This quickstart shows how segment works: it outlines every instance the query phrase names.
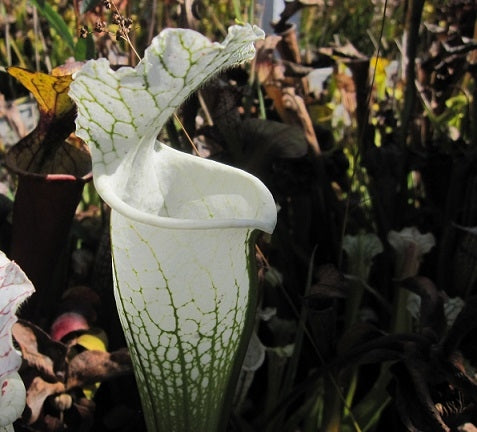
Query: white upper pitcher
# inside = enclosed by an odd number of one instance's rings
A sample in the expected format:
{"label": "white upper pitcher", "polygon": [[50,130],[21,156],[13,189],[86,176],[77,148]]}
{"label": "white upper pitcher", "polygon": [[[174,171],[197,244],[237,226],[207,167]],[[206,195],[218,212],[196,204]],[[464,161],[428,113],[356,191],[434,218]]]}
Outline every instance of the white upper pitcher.
{"label": "white upper pitcher", "polygon": [[134,364],[137,381],[149,431],[185,432],[212,432],[224,429],[237,374],[245,351],[255,315],[254,233],[260,230],[271,233],[276,223],[276,208],[272,195],[259,179],[241,170],[174,150],[156,140],[159,131],[178,106],[212,75],[223,69],[253,58],[255,53],[253,42],[264,35],[260,29],[248,25],[231,27],[223,44],[213,43],[197,32],[181,29],[167,29],[154,39],[136,68],[125,67],[113,72],[105,59],[90,61],[76,74],[69,93],[78,106],[77,135],[84,139],[91,149],[94,181],[98,192],[111,208],[111,233],[116,302]]}

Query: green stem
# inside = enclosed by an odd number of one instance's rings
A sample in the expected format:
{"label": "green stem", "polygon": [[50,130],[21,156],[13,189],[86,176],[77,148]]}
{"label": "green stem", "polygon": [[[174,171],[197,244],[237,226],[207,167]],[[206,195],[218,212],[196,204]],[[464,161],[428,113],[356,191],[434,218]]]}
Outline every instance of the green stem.
{"label": "green stem", "polygon": [[364,287],[360,280],[354,279],[350,280],[349,293],[346,304],[345,319],[345,329],[349,329],[357,320],[359,311],[361,304],[362,299],[364,292]]}
{"label": "green stem", "polygon": [[411,331],[412,325],[411,317],[407,309],[407,305],[409,294],[407,290],[400,288],[395,288],[397,292],[396,293],[396,297],[393,304],[393,309],[391,329],[392,333],[405,333]]}
{"label": "green stem", "polygon": [[[293,353],[288,365],[281,390],[281,396],[283,397],[287,395],[291,390],[295,379],[300,357],[301,355],[303,342],[306,330],[306,325],[308,314],[308,309],[305,302],[301,310],[297,332],[295,337]],[[304,296],[307,296],[310,291],[312,282],[315,255],[316,251],[316,246],[311,255],[308,267],[308,272]]]}
{"label": "green stem", "polygon": [[241,11],[240,4],[240,0],[233,0],[233,8],[236,21],[237,19],[239,22],[243,22],[243,17]]}
{"label": "green stem", "polygon": [[349,415],[351,411],[348,407],[352,406],[357,387],[358,381],[358,368],[353,368],[353,371],[350,379],[348,383],[348,391],[346,395],[345,402],[344,415],[345,417]]}
{"label": "green stem", "polygon": [[325,395],[324,418],[322,426],[322,430],[328,432],[340,432],[341,422],[341,414],[343,405],[341,396],[337,388],[337,377],[333,377],[335,379],[325,378]]}
{"label": "green stem", "polygon": [[[285,370],[287,358],[279,355],[273,351],[267,351],[268,367],[267,387],[264,414],[264,418],[269,418],[277,405],[280,399],[279,397],[280,393],[282,378]],[[276,427],[279,423],[280,418],[277,418],[271,421],[266,425],[265,432],[273,432],[277,430]]]}

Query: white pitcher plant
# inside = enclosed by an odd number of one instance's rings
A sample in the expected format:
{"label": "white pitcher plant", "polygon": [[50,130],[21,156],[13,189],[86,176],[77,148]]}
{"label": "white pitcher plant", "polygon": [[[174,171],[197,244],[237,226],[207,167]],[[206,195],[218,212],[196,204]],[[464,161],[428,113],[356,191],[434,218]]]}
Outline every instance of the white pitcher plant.
{"label": "white pitcher plant", "polygon": [[25,407],[26,399],[26,391],[22,380],[17,372],[21,364],[21,355],[14,347],[12,343],[12,327],[17,319],[15,314],[19,305],[35,291],[33,285],[18,265],[8,259],[4,253],[0,251],[0,432],[13,432],[13,422],[20,417]]}
{"label": "white pitcher plant", "polygon": [[265,35],[259,28],[247,25],[231,27],[223,43],[213,43],[193,30],[167,29],[154,39],[136,68],[125,67],[113,72],[105,59],[89,61],[75,76],[69,93],[78,106],[77,133],[89,146],[92,154],[94,182],[98,192],[111,208],[111,233],[116,302],[131,354],[148,430],[154,431],[210,432],[224,430],[236,380],[251,331],[255,312],[254,234],[258,229],[271,234],[276,222],[276,207],[270,192],[258,179],[243,171],[175,150],[156,140],[158,133],[179,105],[211,76],[221,70],[253,58],[255,51],[253,42]]}

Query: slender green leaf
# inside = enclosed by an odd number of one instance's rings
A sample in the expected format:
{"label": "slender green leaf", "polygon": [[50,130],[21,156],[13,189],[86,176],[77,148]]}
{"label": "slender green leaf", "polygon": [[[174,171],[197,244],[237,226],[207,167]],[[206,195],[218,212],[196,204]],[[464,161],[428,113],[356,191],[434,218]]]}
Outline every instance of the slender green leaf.
{"label": "slender green leaf", "polygon": [[71,49],[74,52],[74,42],[73,37],[68,27],[65,22],[59,14],[48,4],[41,0],[30,0],[32,4],[36,7],[39,12],[43,15],[58,34],[67,44]]}
{"label": "slender green leaf", "polygon": [[[390,375],[388,369],[388,365],[385,365],[377,380],[369,391],[356,406],[352,410],[355,419],[361,426],[363,432],[369,431],[373,430],[379,421],[381,414],[385,408],[389,405],[391,398],[387,391],[387,389],[390,379]],[[351,421],[351,417],[344,420],[350,431],[354,430]]]}
{"label": "slender green leaf", "polygon": [[74,53],[75,59],[79,61],[83,61],[95,58],[95,52],[96,54],[94,40],[91,34],[87,34],[89,35],[85,38],[79,38],[75,46]]}

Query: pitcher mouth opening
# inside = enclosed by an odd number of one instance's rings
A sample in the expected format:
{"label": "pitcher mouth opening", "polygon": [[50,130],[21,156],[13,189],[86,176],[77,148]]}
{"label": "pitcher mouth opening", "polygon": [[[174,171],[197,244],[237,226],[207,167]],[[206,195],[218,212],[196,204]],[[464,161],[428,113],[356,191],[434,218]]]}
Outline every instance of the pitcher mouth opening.
{"label": "pitcher mouth opening", "polygon": [[276,215],[275,204],[271,210],[270,205],[265,199],[262,204],[264,208],[263,213],[261,218],[223,217],[195,218],[187,218],[171,215],[167,216],[161,215],[159,210],[156,214],[133,207],[113,191],[109,184],[110,179],[105,176],[101,176],[98,178],[94,179],[97,190],[101,192],[102,197],[113,210],[125,217],[140,223],[167,229],[199,230],[210,229],[235,229],[240,228],[247,229],[257,229],[268,233],[272,233],[276,223]]}
{"label": "pitcher mouth opening", "polygon": [[[113,172],[100,174],[94,179],[97,190],[106,202],[116,211],[124,216],[149,225],[173,229],[211,229],[240,228],[259,229],[271,234],[275,226],[277,215],[275,202],[269,190],[258,178],[243,170],[211,160],[202,158],[176,150],[157,141],[154,150],[148,150],[146,160],[142,154],[138,159],[133,152]],[[131,176],[132,168],[136,168],[135,176]]]}

